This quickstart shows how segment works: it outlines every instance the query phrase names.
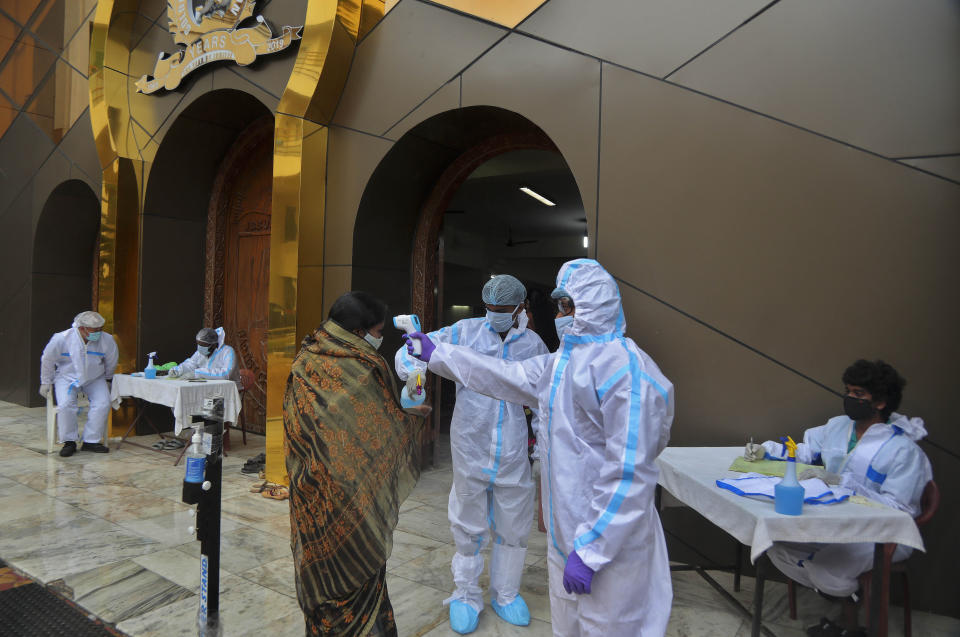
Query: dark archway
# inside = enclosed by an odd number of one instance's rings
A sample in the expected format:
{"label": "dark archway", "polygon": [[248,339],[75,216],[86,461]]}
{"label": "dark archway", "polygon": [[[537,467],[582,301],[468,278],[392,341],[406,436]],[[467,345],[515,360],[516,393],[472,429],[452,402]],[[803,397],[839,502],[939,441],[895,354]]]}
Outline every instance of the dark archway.
{"label": "dark archway", "polygon": [[[557,156],[559,162],[565,166],[555,145],[541,128],[517,113],[492,106],[479,106],[445,112],[422,122],[400,138],[379,164],[367,184],[359,206],[354,232],[352,288],[369,291],[386,301],[395,313],[415,312],[420,315],[425,329],[435,329],[443,319],[437,306],[443,292],[440,237],[447,208],[460,188],[479,167],[499,156],[519,151],[543,151]],[[383,352],[393,352],[402,343],[396,330],[386,330]],[[432,458],[432,442],[424,446],[424,459]],[[433,426],[435,440],[440,428],[435,417]]]}
{"label": "dark archway", "polygon": [[[140,326],[136,360],[139,368],[145,365],[147,352],[156,351],[161,362],[183,360],[192,352],[195,333],[204,324],[223,317],[221,308],[223,289],[216,287],[216,261],[224,256],[217,251],[217,235],[223,228],[210,227],[211,207],[217,208],[219,199],[217,184],[223,162],[242,139],[252,123],[268,118],[272,134],[272,117],[269,109],[253,96],[239,90],[223,89],[204,94],[188,106],[175,120],[160,145],[147,182],[143,208],[140,289]],[[149,416],[157,423],[172,423],[168,409],[158,409]],[[236,347],[235,334],[228,334],[228,343]]]}
{"label": "dark archway", "polygon": [[30,404],[34,406],[42,404],[38,396],[40,358],[44,347],[53,333],[67,329],[77,313],[95,307],[93,303],[98,234],[100,218],[100,200],[87,184],[79,180],[70,180],[57,186],[49,196],[41,212],[34,237],[31,285],[31,345]]}

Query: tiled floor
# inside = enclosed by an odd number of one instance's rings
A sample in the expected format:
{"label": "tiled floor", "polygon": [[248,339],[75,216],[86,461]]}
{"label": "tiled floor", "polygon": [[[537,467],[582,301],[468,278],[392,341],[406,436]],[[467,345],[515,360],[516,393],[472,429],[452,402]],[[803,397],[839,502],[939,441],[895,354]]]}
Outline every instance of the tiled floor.
{"label": "tiled floor", "polygon": [[[87,610],[132,636],[193,636],[199,581],[199,544],[186,529],[192,523],[188,507],[179,501],[183,466],[173,467],[173,458],[129,445],[108,454],[78,453],[70,459],[44,453],[44,411],[0,402],[0,559],[70,597]],[[262,437],[248,436],[249,445],[237,448],[224,462],[224,479],[221,608],[226,636],[260,635],[268,628],[271,637],[302,636],[304,628],[293,585],[287,505],[248,492],[255,479],[239,472],[245,459],[264,450]],[[454,550],[446,517],[446,503],[451,477],[448,460],[440,468],[425,472],[412,496],[403,503],[387,578],[401,636],[451,636],[442,602],[453,590],[449,563]],[[674,600],[668,636],[749,635],[749,624],[694,572],[674,573]],[[551,635],[545,558],[547,537],[535,529],[531,534],[522,591],[534,618],[529,628],[516,628],[500,620],[488,607],[481,615],[477,637],[516,635],[535,637]],[[764,621],[780,637],[802,637],[805,626],[839,611],[810,591],[799,594],[800,620],[787,618],[785,586],[771,582],[766,590]],[[960,620],[914,612],[914,635],[960,635]],[[742,591],[736,595],[747,607],[752,603],[753,581],[744,577]],[[900,609],[892,609],[891,635],[902,635]],[[732,576],[719,574],[719,582],[732,591]]]}

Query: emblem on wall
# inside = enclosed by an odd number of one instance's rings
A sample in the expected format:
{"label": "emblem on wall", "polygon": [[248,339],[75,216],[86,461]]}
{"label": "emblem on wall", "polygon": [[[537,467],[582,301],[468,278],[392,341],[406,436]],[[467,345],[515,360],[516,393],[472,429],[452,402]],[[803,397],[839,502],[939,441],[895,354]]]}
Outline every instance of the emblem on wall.
{"label": "emblem on wall", "polygon": [[256,25],[238,29],[240,24],[254,16],[256,0],[204,0],[195,7],[196,0],[168,0],[167,13],[169,21],[168,29],[180,50],[170,56],[161,51],[152,74],[142,76],[136,83],[138,92],[148,94],[164,89],[171,90],[177,87],[184,77],[203,66],[216,61],[231,60],[242,66],[252,63],[258,56],[282,51],[301,38],[302,27],[284,26],[281,34],[275,37],[271,29],[262,16],[255,16]]}

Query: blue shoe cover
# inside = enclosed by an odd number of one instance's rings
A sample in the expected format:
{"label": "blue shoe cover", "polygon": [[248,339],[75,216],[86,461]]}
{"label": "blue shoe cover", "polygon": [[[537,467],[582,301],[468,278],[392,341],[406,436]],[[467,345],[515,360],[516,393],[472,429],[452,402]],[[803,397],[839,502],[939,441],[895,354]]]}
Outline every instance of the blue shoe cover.
{"label": "blue shoe cover", "polygon": [[449,616],[451,629],[460,634],[467,634],[473,632],[477,628],[479,619],[478,614],[470,605],[462,601],[457,600],[450,602],[449,609]]}
{"label": "blue shoe cover", "polygon": [[504,606],[499,605],[496,599],[491,600],[491,605],[498,616],[508,623],[519,626],[527,626],[530,622],[530,615],[529,610],[523,598],[518,595],[513,602]]}

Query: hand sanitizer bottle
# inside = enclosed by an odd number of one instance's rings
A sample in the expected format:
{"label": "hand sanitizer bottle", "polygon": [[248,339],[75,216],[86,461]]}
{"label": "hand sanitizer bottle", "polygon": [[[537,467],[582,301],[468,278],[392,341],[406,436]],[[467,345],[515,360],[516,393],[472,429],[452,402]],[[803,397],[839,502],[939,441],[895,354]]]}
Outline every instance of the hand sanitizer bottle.
{"label": "hand sanitizer bottle", "polygon": [[150,352],[148,364],[144,371],[145,378],[150,379],[156,379],[156,369],[154,365],[154,359],[156,356],[156,352]]}
{"label": "hand sanitizer bottle", "polygon": [[789,436],[785,442],[788,452],[784,479],[775,486],[775,512],[787,515],[801,515],[804,496],[804,488],[799,484],[796,471],[796,444]]}

